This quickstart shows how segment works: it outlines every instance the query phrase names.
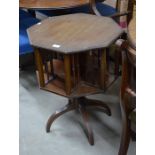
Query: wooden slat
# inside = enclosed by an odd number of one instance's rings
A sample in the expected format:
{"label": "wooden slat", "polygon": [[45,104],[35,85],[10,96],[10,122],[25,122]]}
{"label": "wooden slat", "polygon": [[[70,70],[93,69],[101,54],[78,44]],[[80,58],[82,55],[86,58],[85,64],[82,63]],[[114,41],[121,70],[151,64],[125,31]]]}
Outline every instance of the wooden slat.
{"label": "wooden slat", "polygon": [[64,62],[65,76],[65,85],[66,93],[68,96],[71,92],[72,85],[71,76],[71,68],[70,55],[64,55]]}
{"label": "wooden slat", "polygon": [[101,60],[100,65],[100,87],[105,90],[106,86],[106,73],[107,69],[106,56],[106,49],[103,49],[103,51],[101,51],[101,58],[100,62]]}
{"label": "wooden slat", "polygon": [[40,52],[36,47],[35,50],[35,58],[38,72],[39,76],[39,81],[40,87],[44,87],[45,86],[44,73],[43,68],[43,64]]}

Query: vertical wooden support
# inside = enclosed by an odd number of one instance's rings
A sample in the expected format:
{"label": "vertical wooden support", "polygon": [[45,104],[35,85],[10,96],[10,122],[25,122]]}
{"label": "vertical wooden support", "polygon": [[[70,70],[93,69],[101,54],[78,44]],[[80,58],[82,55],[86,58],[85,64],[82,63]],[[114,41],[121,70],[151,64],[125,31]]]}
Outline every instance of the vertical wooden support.
{"label": "vertical wooden support", "polygon": [[114,68],[115,76],[115,80],[119,75],[119,70],[120,56],[120,52],[117,48],[115,51],[115,70]]}
{"label": "vertical wooden support", "polygon": [[70,55],[65,54],[64,57],[64,62],[65,76],[65,85],[66,93],[68,96],[71,92],[72,85],[71,80],[71,68]]}
{"label": "vertical wooden support", "polygon": [[45,70],[47,77],[47,81],[49,81],[49,73],[48,62],[45,61],[44,66],[45,64]]}
{"label": "vertical wooden support", "polygon": [[105,91],[106,85],[106,73],[107,69],[106,56],[106,49],[103,49],[103,51],[101,51],[101,55],[99,56],[101,56],[100,63],[100,85],[101,89],[104,89]]}
{"label": "vertical wooden support", "polygon": [[128,3],[128,10],[132,13],[128,14],[127,19],[127,25],[128,25],[133,16],[134,8],[134,7],[136,0],[129,0]]}
{"label": "vertical wooden support", "polygon": [[79,59],[79,54],[77,52],[76,57],[77,69],[77,84],[80,80],[80,65],[79,62],[80,64]]}
{"label": "vertical wooden support", "polygon": [[76,76],[75,63],[75,55],[73,53],[72,58],[72,67],[73,79],[74,87],[76,84]]}
{"label": "vertical wooden support", "polygon": [[52,76],[54,76],[54,72],[53,61],[53,57],[51,61],[50,59],[50,72]]}
{"label": "vertical wooden support", "polygon": [[44,87],[45,86],[44,73],[43,68],[43,64],[40,52],[36,47],[35,50],[35,58],[38,72],[39,78],[39,83],[40,87]]}
{"label": "vertical wooden support", "polygon": [[53,76],[54,73],[54,69],[53,64],[53,60],[54,59],[50,60],[50,71]]}
{"label": "vertical wooden support", "polygon": [[110,54],[109,54],[111,50],[111,47],[107,48],[106,49],[107,53],[106,54],[107,65],[107,69],[108,73],[109,71],[110,67],[109,69],[110,63]]}

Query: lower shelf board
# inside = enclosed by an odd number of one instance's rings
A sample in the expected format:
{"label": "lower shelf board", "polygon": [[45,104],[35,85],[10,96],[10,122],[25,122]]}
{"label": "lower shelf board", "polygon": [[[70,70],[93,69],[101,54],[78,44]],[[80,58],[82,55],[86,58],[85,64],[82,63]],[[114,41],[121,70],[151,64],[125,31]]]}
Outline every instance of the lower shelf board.
{"label": "lower shelf board", "polygon": [[[70,95],[67,95],[65,89],[65,85],[63,81],[58,78],[54,78],[56,79],[50,80],[47,84],[46,82],[45,87],[40,87],[41,89],[52,92],[59,95],[71,98],[85,96],[93,94],[102,93],[106,90],[104,90],[99,88],[100,87],[94,86],[84,81],[80,81],[72,90]],[[114,78],[111,77],[107,84],[106,89],[114,82]],[[38,73],[37,74],[38,76]]]}
{"label": "lower shelf board", "polygon": [[[71,94],[69,95],[66,94],[65,85],[65,75],[63,67],[63,65],[62,61],[58,60],[54,60],[53,62],[54,70],[54,77],[50,72],[47,76],[47,74],[45,71],[45,67],[43,67],[44,73],[45,86],[40,88],[44,90],[49,91],[56,94],[67,97],[72,98],[85,96],[93,94],[101,93],[105,92],[108,87],[116,80],[115,76],[112,74],[107,74],[106,85],[104,89],[103,88],[101,89],[99,84],[96,84],[99,82],[94,83],[90,83],[91,79],[88,75],[88,81],[81,79],[75,84],[74,79],[72,76],[71,79],[72,87],[74,84],[74,86],[71,91]],[[91,74],[96,76],[94,77],[92,78],[98,80],[99,78],[99,74],[93,73]],[[36,71],[37,78],[39,84],[39,80],[38,71]]]}

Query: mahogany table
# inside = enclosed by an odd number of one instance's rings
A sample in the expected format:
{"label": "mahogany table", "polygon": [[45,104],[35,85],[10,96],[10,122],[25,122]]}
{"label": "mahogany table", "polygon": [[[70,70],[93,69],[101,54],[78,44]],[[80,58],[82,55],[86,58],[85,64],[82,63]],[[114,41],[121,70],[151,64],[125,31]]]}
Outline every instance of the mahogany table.
{"label": "mahogany table", "polygon": [[[81,113],[84,121],[85,130],[90,144],[93,145],[94,143],[93,134],[88,122],[88,116],[87,108],[91,108],[94,110],[99,110],[105,113],[110,116],[111,112],[108,106],[104,103],[100,101],[92,100],[85,97],[91,94],[95,94],[100,92],[104,92],[109,85],[110,80],[107,81],[106,50],[124,31],[111,18],[79,13],[81,14],[73,14],[54,17],[50,17],[44,20],[28,29],[28,35],[30,40],[30,44],[36,48],[35,53],[36,62],[37,66],[37,72],[39,84],[41,88],[45,90],[50,91],[59,95],[67,97],[69,101],[67,105],[60,110],[56,111],[54,114],[49,117],[46,128],[46,131],[49,132],[51,126],[56,119],[63,114],[72,110],[78,109]],[[89,53],[91,50],[91,56],[89,56],[89,62],[88,64],[87,59],[83,59],[86,53]],[[56,53],[60,54],[61,58],[54,60],[52,57]],[[55,61],[60,62],[60,66],[55,66]],[[91,82],[86,80],[92,78],[96,83]],[[98,56],[93,55],[98,48]],[[98,57],[96,64],[94,58]],[[84,72],[87,76],[82,76]]]}

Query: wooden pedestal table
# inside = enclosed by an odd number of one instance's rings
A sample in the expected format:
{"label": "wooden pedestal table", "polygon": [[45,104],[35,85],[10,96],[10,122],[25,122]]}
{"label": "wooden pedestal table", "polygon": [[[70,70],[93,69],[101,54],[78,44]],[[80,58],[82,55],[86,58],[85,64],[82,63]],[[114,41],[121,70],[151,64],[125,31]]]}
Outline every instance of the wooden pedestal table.
{"label": "wooden pedestal table", "polygon": [[[86,98],[87,95],[94,94],[104,92],[107,87],[107,77],[106,54],[106,48],[114,42],[123,32],[121,28],[111,18],[105,17],[99,17],[94,15],[84,14],[73,14],[69,15],[65,15],[56,17],[51,17],[35,25],[28,29],[28,34],[31,44],[36,48],[35,53],[36,62],[37,66],[37,73],[39,81],[40,88],[41,88],[66,97],[69,99],[69,103],[64,107],[60,110],[56,111],[54,114],[49,117],[46,128],[46,131],[49,132],[52,124],[56,118],[69,111],[77,109],[81,112],[84,122],[84,124],[89,142],[92,146],[94,143],[93,134],[90,126],[88,122],[88,113],[86,109],[89,108],[102,111],[110,116],[111,112],[109,108],[105,103],[95,100],[91,100]],[[90,51],[94,52],[97,48],[99,52],[99,62],[97,68],[93,69],[95,64],[87,64],[86,61],[81,62],[80,60],[83,59],[82,54],[86,53]],[[94,70],[96,74],[94,74],[93,79],[96,78],[96,84],[86,81],[83,75],[84,71],[90,70],[91,67],[94,73]],[[48,60],[51,55],[54,55],[54,53],[58,53],[61,55],[61,59],[52,59],[45,62],[44,55]],[[83,70],[83,65],[85,69]]]}

